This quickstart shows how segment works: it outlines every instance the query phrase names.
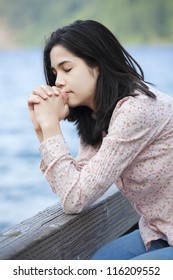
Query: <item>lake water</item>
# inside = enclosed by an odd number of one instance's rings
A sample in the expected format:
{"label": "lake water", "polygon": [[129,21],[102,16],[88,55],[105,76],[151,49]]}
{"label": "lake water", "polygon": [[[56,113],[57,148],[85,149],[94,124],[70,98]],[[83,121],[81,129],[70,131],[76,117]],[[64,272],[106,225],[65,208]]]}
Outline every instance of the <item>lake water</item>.
{"label": "lake water", "polygon": [[[42,55],[40,49],[24,49],[20,50],[0,50],[0,144],[0,232],[4,231],[10,227],[32,216],[58,200],[57,196],[53,193],[44,178],[39,169],[40,156],[38,151],[39,147],[39,143],[33,131],[27,109],[27,98],[32,89],[41,84],[44,83],[44,79],[42,69]],[[173,95],[173,76],[172,72],[173,64],[173,46],[152,46],[126,47],[129,51],[142,67],[147,81],[154,83],[158,88],[168,94]],[[64,134],[73,156],[77,154],[78,139],[73,125],[66,122],[62,122],[62,127]]]}

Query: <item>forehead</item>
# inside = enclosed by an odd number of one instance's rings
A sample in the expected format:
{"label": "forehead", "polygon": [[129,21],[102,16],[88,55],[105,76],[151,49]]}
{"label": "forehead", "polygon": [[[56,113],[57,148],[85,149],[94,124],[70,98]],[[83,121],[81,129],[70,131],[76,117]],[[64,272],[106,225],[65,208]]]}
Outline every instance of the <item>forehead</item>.
{"label": "forehead", "polygon": [[55,64],[59,64],[63,61],[72,61],[76,58],[77,58],[76,56],[67,49],[64,47],[60,45],[57,45],[53,47],[50,53],[50,58],[52,66]]}

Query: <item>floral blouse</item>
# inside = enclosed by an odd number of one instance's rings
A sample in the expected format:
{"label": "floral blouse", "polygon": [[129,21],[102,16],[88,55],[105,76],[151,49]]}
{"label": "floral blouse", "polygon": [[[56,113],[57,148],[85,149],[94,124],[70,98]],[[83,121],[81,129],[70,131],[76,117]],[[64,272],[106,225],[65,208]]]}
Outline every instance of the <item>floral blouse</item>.
{"label": "floral blouse", "polygon": [[103,138],[102,144],[94,147],[85,144],[81,142],[78,156],[74,159],[70,154],[69,149],[62,135],[57,135],[50,138],[43,142],[40,147],[40,151],[42,159],[41,164],[41,169],[44,173],[53,191],[57,193],[65,212],[70,214],[80,212],[85,209],[97,199],[114,183],[122,193],[122,194],[128,198],[141,217],[139,223],[139,228],[146,248],[149,248],[151,241],[161,238],[166,238],[169,244],[173,247],[173,98],[162,93],[153,88],[150,89],[158,96],[155,100],[139,92],[139,95],[134,97],[126,97],[119,101],[115,108],[110,121],[108,132]]}

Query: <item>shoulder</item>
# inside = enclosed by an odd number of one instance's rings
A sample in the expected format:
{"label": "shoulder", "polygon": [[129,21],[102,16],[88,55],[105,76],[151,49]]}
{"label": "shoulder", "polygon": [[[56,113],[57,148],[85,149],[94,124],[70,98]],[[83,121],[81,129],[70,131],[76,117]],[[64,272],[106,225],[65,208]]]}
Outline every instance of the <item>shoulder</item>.
{"label": "shoulder", "polygon": [[137,95],[139,96],[132,97],[134,96],[129,96],[122,99],[118,102],[114,110],[110,121],[110,126],[117,118],[125,120],[126,119],[133,120],[142,118],[145,116],[148,118],[152,117],[153,109],[155,107],[156,103],[156,101],[149,97],[142,94]]}
{"label": "shoulder", "polygon": [[[139,134],[144,135],[152,130],[153,131],[158,129],[162,123],[164,118],[161,113],[160,103],[156,100],[144,95],[145,94],[139,94],[138,96],[132,97],[133,96],[126,97],[119,101],[113,112],[110,122],[108,130],[108,134],[113,135],[117,134],[117,137],[121,137],[126,138],[131,137]],[[165,109],[165,118],[167,113]]]}
{"label": "shoulder", "polygon": [[112,132],[116,133],[124,131],[124,134],[132,133],[141,131],[156,130],[160,130],[162,126],[164,126],[173,116],[173,101],[168,100],[167,96],[162,94],[161,97],[158,93],[156,96],[156,100],[141,93],[138,95],[134,97],[130,96],[124,98],[118,102],[113,112],[110,122],[108,132]]}

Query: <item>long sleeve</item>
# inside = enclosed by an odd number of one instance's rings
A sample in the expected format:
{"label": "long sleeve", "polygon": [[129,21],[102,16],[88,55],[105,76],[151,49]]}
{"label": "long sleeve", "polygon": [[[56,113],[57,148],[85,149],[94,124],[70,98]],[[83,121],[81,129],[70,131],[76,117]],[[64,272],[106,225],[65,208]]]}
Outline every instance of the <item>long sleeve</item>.
{"label": "long sleeve", "polygon": [[[81,170],[84,166],[84,165],[88,163],[88,162],[98,151],[100,147],[100,144],[93,146],[85,144],[80,138],[79,147],[78,153],[76,157],[76,158],[69,157],[71,158],[71,159],[77,170]],[[54,143],[60,147],[61,145],[61,140],[64,144],[65,140],[64,137],[61,135],[54,137],[47,141],[48,145],[54,145]],[[40,168],[42,172],[46,174],[49,169],[50,167],[51,169],[52,164],[54,164],[54,160],[49,166],[49,168],[48,167],[43,159],[42,159],[40,163]],[[45,144],[41,145],[40,151],[44,153],[44,151],[45,149],[41,146],[46,147]],[[52,191],[56,193],[56,189],[55,189],[54,185],[51,185],[52,189]],[[67,153],[70,156],[70,153],[68,148],[66,144],[67,152]],[[46,155],[44,154],[44,158],[46,158]],[[60,140],[59,144],[58,143]],[[55,160],[56,162],[56,157]],[[59,138],[59,140],[57,139]],[[55,138],[55,142],[54,141]],[[54,154],[54,151],[53,152]],[[49,158],[49,155],[48,156]],[[49,163],[49,160],[48,161]]]}
{"label": "long sleeve", "polygon": [[88,145],[82,142],[84,141],[80,140],[79,147],[79,151],[77,157],[75,159],[76,164],[78,167],[78,169],[81,169],[84,165],[88,163],[88,162],[98,151],[100,147],[100,144],[98,144],[94,146]]}
{"label": "long sleeve", "polygon": [[166,124],[167,120],[164,121],[164,112],[165,108],[160,108],[160,111],[155,105],[155,101],[147,97],[140,96],[138,97],[127,97],[121,100],[114,110],[110,123],[108,133],[103,139],[101,146],[98,150],[94,152],[80,169],[77,160],[71,157],[68,147],[62,135],[52,137],[41,144],[40,151],[42,157],[47,167],[45,173],[47,179],[50,185],[56,192],[66,213],[76,213],[81,211],[97,199],[114,183],[115,183],[124,171],[134,160],[146,146],[154,140]]}

